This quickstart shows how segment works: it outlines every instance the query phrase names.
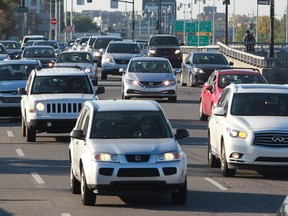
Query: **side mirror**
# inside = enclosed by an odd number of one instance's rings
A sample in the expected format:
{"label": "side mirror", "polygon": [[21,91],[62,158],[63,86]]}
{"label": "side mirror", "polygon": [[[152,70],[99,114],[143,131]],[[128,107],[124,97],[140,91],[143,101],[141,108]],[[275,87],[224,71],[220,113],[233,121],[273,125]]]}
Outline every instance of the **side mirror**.
{"label": "side mirror", "polygon": [[188,64],[188,65],[192,63],[188,60],[184,62],[186,63],[184,64]]}
{"label": "side mirror", "polygon": [[207,85],[209,84],[205,85],[205,89],[209,91],[212,91],[213,90],[213,86],[211,85]]}
{"label": "side mirror", "polygon": [[176,68],[174,71],[175,75],[179,73],[181,73],[181,68]]}
{"label": "side mirror", "polygon": [[124,74],[125,72],[125,68],[120,68],[119,71],[120,73]]}
{"label": "side mirror", "polygon": [[178,139],[182,139],[188,137],[189,137],[189,133],[188,130],[184,129],[177,129],[176,131],[175,138]]}
{"label": "side mirror", "polygon": [[99,86],[98,88],[97,86],[96,94],[101,94],[105,93],[105,87],[103,86]]}
{"label": "side mirror", "polygon": [[70,137],[72,138],[84,140],[83,130],[78,130],[74,129],[76,130],[72,130],[71,134],[70,132]]}
{"label": "side mirror", "polygon": [[232,66],[235,64],[233,62],[229,62],[229,65]]}
{"label": "side mirror", "polygon": [[27,90],[26,92],[25,88],[19,88],[18,87],[17,92],[19,95],[23,95],[27,94]]}

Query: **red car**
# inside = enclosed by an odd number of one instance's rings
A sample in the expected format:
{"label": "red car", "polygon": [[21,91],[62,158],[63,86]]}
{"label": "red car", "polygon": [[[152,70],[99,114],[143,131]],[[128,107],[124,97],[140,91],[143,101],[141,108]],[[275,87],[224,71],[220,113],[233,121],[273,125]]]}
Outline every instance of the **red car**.
{"label": "red car", "polygon": [[213,72],[206,83],[204,83],[200,97],[199,116],[200,120],[206,121],[211,114],[213,109],[216,105],[220,94],[225,87],[231,83],[239,84],[242,83],[267,83],[267,81],[263,75],[262,75],[258,69],[244,68],[230,68],[228,69],[218,69]]}

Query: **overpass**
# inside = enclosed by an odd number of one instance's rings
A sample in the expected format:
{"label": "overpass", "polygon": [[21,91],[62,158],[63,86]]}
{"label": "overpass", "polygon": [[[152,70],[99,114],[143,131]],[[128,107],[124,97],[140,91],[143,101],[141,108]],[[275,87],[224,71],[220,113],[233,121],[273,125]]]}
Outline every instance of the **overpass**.
{"label": "overpass", "polygon": [[197,51],[201,51],[205,52],[209,51],[216,52],[221,52],[227,57],[228,61],[233,62],[235,67],[239,67],[256,68],[265,76],[269,83],[282,84],[288,84],[288,44],[285,43],[281,44],[275,44],[274,48],[275,52],[275,57],[269,57],[269,52],[266,50],[269,50],[269,44],[261,43],[256,43],[255,51],[246,52],[245,47],[243,43],[233,43],[226,45],[219,42],[214,46],[193,47],[187,46],[182,46],[181,48],[183,52],[183,60],[190,52]]}

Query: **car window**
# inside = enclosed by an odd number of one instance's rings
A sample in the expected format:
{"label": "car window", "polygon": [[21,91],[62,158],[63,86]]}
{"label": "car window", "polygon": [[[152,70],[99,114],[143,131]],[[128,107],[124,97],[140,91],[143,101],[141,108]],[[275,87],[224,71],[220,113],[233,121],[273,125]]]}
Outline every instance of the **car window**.
{"label": "car window", "polygon": [[132,61],[129,66],[129,72],[140,73],[171,73],[172,71],[172,69],[170,65],[167,61]]}
{"label": "car window", "polygon": [[141,52],[141,51],[138,45],[136,44],[126,44],[122,43],[124,44],[110,44],[107,51],[109,53],[123,53],[140,54]]}
{"label": "car window", "polygon": [[110,41],[122,41],[122,39],[120,38],[98,38],[94,43],[94,49],[106,49]]}
{"label": "car window", "polygon": [[218,81],[218,85],[220,88],[224,88],[231,83],[237,84],[250,83],[266,83],[262,76],[254,74],[222,74],[221,76],[220,74]]}
{"label": "car window", "polygon": [[24,54],[23,52],[23,57],[27,58],[36,57],[42,57],[53,58],[55,57],[55,53],[53,48],[49,49],[51,48],[35,48],[29,47],[29,49],[25,49]]}
{"label": "car window", "polygon": [[177,38],[175,37],[152,37],[150,40],[150,46],[168,45],[172,45],[179,46],[179,42]]}
{"label": "car window", "polygon": [[35,78],[33,85],[31,94],[60,93],[78,93],[89,94],[93,94],[93,90],[89,82],[89,78],[85,76],[78,76],[80,77],[74,76],[52,76],[54,77],[48,76],[40,76]]}
{"label": "car window", "polygon": [[234,96],[231,108],[231,114],[234,115],[239,115],[260,116],[287,116],[288,114],[288,94],[265,93],[238,93],[234,95]]}
{"label": "car window", "polygon": [[10,49],[8,50],[13,49],[20,49],[21,48],[20,43],[11,41],[12,42],[2,41],[0,43],[2,43],[4,45],[5,49]]}
{"label": "car window", "polygon": [[224,56],[223,55],[215,54],[195,54],[193,58],[193,63],[198,64],[228,64],[228,62]]}
{"label": "car window", "polygon": [[[26,64],[12,64],[10,65],[0,65],[0,79],[1,81],[6,80],[26,80],[30,73],[31,72]],[[33,66],[29,66],[34,68],[37,66],[35,65]]]}
{"label": "car window", "polygon": [[92,126],[91,134],[91,138],[102,138],[100,139],[109,138],[168,138],[172,138],[172,134],[169,125],[168,125],[162,112],[158,111],[116,111],[107,112],[97,112],[94,116]]}
{"label": "car window", "polygon": [[93,64],[93,60],[90,54],[88,53],[75,53],[71,52],[69,53],[63,53],[58,57],[56,62],[59,63],[89,63]]}

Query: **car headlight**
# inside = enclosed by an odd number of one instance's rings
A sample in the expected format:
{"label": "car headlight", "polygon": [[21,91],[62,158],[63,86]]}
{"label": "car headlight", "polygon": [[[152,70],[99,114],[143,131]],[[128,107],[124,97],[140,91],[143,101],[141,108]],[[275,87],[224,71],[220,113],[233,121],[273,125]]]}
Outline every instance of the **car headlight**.
{"label": "car headlight", "polygon": [[202,69],[198,68],[194,68],[194,70],[196,73],[200,73],[205,74],[205,73]]}
{"label": "car headlight", "polygon": [[113,59],[108,57],[107,57],[103,60],[107,62],[113,63]]}
{"label": "car headlight", "polygon": [[46,108],[45,107],[43,103],[41,102],[40,102],[36,104],[36,110],[41,112],[42,111]]}
{"label": "car headlight", "polygon": [[104,162],[119,162],[119,160],[118,155],[107,153],[96,153],[92,155],[92,159],[93,161]]}
{"label": "car headlight", "polygon": [[128,84],[134,85],[138,85],[138,81],[130,79],[125,79],[125,82]]}
{"label": "car headlight", "polygon": [[92,71],[92,69],[90,68],[85,68],[84,72],[85,71],[87,73],[91,73]]}
{"label": "car headlight", "polygon": [[153,55],[157,52],[156,51],[155,49],[151,49],[150,51],[149,49],[149,53]]}
{"label": "car headlight", "polygon": [[175,84],[177,82],[174,80],[165,80],[163,83],[164,86],[167,86]]}
{"label": "car headlight", "polygon": [[102,55],[98,52],[94,52],[93,55],[93,56],[97,56],[97,57]]}
{"label": "car headlight", "polygon": [[181,49],[180,51],[179,49],[175,51],[175,53],[176,55],[181,53]]}
{"label": "car headlight", "polygon": [[226,128],[226,129],[228,133],[231,137],[236,138],[246,139],[248,137],[247,133],[243,131],[230,128]]}
{"label": "car headlight", "polygon": [[167,153],[157,155],[157,162],[163,162],[178,161],[181,159],[181,154],[178,152],[165,152]]}

